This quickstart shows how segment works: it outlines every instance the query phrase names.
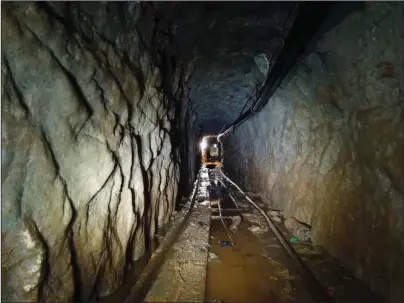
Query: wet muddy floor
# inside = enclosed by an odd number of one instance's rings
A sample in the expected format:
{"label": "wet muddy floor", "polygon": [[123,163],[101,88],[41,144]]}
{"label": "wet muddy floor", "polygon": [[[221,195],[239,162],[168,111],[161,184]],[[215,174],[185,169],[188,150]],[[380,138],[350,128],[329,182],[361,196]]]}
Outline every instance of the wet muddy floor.
{"label": "wet muddy floor", "polygon": [[[210,233],[209,261],[207,267],[207,273],[205,297],[205,301],[210,302],[222,301],[227,302],[275,302],[299,300],[310,300],[311,296],[307,293],[299,276],[295,273],[293,264],[275,238],[266,230],[261,227],[264,223],[255,224],[245,219],[253,211],[247,203],[234,202],[227,191],[218,184],[212,184],[210,195],[211,208],[214,215],[222,215],[225,219],[211,220]],[[237,229],[231,230],[232,218],[237,216],[241,218],[241,223]],[[232,242],[232,246],[222,246],[218,243],[222,240]],[[259,238],[268,239],[264,242]]]}
{"label": "wet muddy floor", "polygon": [[[232,235],[235,245],[222,247],[219,245],[218,240],[223,240],[230,241],[225,228],[220,220],[215,220],[211,222],[210,238],[210,253],[214,253],[217,258],[213,258],[208,262],[206,288],[205,298],[207,302],[221,301],[228,302],[276,302],[298,298],[310,297],[305,292],[300,282],[287,265],[287,260],[283,260],[280,247],[264,247],[262,242],[253,233],[249,231],[247,223],[243,222],[237,232]],[[275,254],[268,256],[270,250],[275,250]],[[230,220],[226,220],[225,224],[229,224]]]}
{"label": "wet muddy floor", "polygon": [[[241,192],[230,188],[216,171],[201,171],[199,186],[195,187],[194,206],[188,206],[190,217],[183,223],[185,227],[166,254],[156,255],[155,260],[163,260],[153,279],[143,279],[149,281],[137,287],[146,291],[141,301],[150,302],[300,302],[339,302],[344,301],[383,302],[382,297],[373,293],[360,281],[341,267],[339,263],[309,241],[289,243],[296,253],[304,263],[303,267],[291,259],[259,211],[252,206]],[[122,287],[119,297],[125,302],[137,302],[140,297],[134,287],[128,286],[126,290]],[[292,235],[285,228],[281,220],[275,223],[276,227],[287,241]],[[266,213],[271,213],[266,205],[257,197],[253,199]],[[302,268],[308,269],[311,275],[307,276]],[[227,245],[221,245],[220,241],[227,241]],[[134,281],[127,282],[136,285]]]}

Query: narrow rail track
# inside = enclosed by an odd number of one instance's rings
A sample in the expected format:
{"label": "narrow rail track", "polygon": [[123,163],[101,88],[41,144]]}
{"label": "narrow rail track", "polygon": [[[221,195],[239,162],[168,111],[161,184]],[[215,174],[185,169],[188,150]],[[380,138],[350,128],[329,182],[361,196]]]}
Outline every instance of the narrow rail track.
{"label": "narrow rail track", "polygon": [[[189,200],[178,218],[165,236],[163,242],[153,254],[142,273],[131,278],[118,291],[100,302],[223,302],[319,302],[352,301],[361,297],[363,302],[383,302],[356,282],[349,285],[350,289],[341,295],[331,297],[328,292],[330,283],[323,279],[324,262],[320,268],[314,267],[315,276],[306,265],[295,251],[296,247],[289,244],[284,235],[289,235],[281,224],[274,223],[268,215],[269,210],[265,204],[245,192],[219,168],[213,169],[202,168],[199,173]],[[366,294],[358,297],[358,293]]]}
{"label": "narrow rail track", "polygon": [[[323,286],[305,265],[278,229],[274,223],[262,208],[255,203],[237,184],[224,174],[221,169],[212,170],[212,179],[218,180],[228,191],[228,195],[236,208],[237,211],[235,215],[241,216],[244,215],[232,194],[232,190],[243,195],[246,201],[252,205],[257,210],[258,210],[265,220],[269,227],[272,234],[277,240],[285,252],[293,262],[306,287],[306,289],[309,293],[314,301],[319,302],[335,302],[326,291]],[[227,213],[227,218],[230,218]]]}
{"label": "narrow rail track", "polygon": [[[199,173],[190,201],[189,209],[182,223],[171,232],[165,244],[155,253],[144,271],[126,294],[124,302],[142,302],[181,301],[208,302],[216,301],[247,302],[312,301],[333,302],[319,282],[304,265],[262,208],[255,202],[235,183],[218,169],[202,169]],[[189,277],[198,270],[186,267],[175,282],[174,263],[192,262],[178,252],[181,243],[192,242],[192,236],[199,231],[187,231],[197,222],[201,225],[209,225],[206,230],[206,251],[201,243],[190,249],[186,247],[187,255],[199,255],[197,262],[204,258],[204,269],[203,283],[192,284]],[[260,239],[248,229],[249,222],[244,218],[252,215],[261,216],[269,227]],[[195,221],[201,210],[210,217],[207,222]],[[277,248],[263,254],[265,245]],[[228,248],[220,244],[221,239],[231,243]],[[239,226],[232,230],[232,223],[238,220]],[[277,272],[287,272],[287,276],[277,276]],[[269,243],[263,243],[261,239],[270,239]],[[284,285],[290,285],[289,290],[284,291]],[[193,297],[188,296],[187,291],[195,293]],[[217,256],[216,260],[212,260],[211,256]],[[203,275],[199,267],[199,277]],[[184,234],[190,238],[184,240]],[[159,279],[164,281],[154,282]]]}

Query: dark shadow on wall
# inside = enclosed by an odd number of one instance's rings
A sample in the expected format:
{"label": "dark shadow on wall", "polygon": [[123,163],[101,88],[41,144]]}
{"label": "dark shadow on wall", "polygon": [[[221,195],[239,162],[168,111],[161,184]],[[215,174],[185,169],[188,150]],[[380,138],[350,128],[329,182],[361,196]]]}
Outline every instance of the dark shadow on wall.
{"label": "dark shadow on wall", "polygon": [[336,27],[340,24],[351,14],[359,12],[363,12],[365,8],[364,2],[359,2],[355,1],[351,2],[344,2],[340,2],[334,3],[334,7],[328,18],[324,22],[318,30],[316,34],[312,37],[306,46],[306,50],[302,53],[296,61],[296,63],[290,70],[283,81],[280,83],[279,87],[285,87],[296,72],[303,60],[311,54],[317,53],[317,45],[320,40],[330,31]]}
{"label": "dark shadow on wall", "polygon": [[139,162],[141,169],[143,179],[144,189],[144,202],[145,200],[144,207],[145,207],[144,211],[144,215],[145,217],[143,218],[144,222],[145,241],[145,245],[146,251],[148,251],[150,247],[150,236],[149,231],[150,225],[149,218],[148,218],[150,210],[149,210],[151,205],[150,192],[151,187],[149,183],[149,179],[147,173],[147,171],[143,165],[143,149],[142,145],[141,138],[139,135],[135,135],[134,138],[136,142],[136,145],[138,149],[137,151],[139,158]]}

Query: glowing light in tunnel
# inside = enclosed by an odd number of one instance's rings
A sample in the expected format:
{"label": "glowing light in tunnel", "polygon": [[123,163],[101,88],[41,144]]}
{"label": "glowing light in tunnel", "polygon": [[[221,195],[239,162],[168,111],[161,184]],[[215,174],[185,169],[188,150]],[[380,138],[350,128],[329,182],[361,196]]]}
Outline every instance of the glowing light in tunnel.
{"label": "glowing light in tunnel", "polygon": [[200,146],[201,150],[203,150],[207,147],[207,143],[205,138],[201,141]]}

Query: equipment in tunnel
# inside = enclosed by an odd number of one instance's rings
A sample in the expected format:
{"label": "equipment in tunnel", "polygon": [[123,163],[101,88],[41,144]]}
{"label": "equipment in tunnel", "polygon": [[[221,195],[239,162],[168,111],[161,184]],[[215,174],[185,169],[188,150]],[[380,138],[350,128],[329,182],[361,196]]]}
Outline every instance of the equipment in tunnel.
{"label": "equipment in tunnel", "polygon": [[222,149],[221,142],[218,141],[217,136],[213,135],[209,135],[202,138],[202,140],[200,143],[201,155],[201,159],[202,165],[208,168],[212,168],[221,167],[222,165]]}

